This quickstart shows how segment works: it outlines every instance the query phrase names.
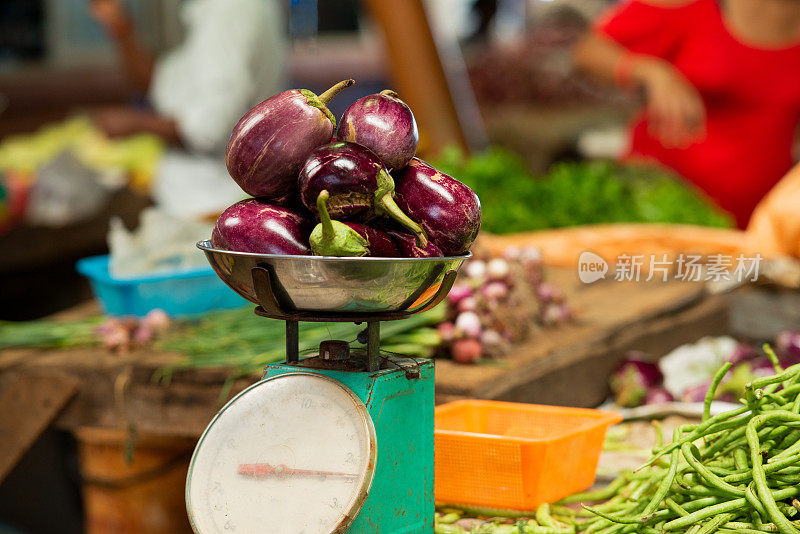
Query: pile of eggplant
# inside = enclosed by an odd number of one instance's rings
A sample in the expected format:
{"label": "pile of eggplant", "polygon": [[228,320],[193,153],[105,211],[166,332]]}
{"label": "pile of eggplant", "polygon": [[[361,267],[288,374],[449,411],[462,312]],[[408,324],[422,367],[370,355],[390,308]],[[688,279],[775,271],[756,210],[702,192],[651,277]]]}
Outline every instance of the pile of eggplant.
{"label": "pile of eggplant", "polygon": [[249,110],[233,128],[226,150],[226,163],[229,174],[247,194],[253,196],[228,207],[217,220],[211,238],[215,248],[263,254],[417,258],[465,255],[480,229],[481,211],[479,199],[469,187],[415,157],[419,136],[412,110],[390,89],[358,99],[346,109],[336,130],[336,120],[326,105],[335,95],[355,82],[348,78],[319,95],[304,89],[290,89],[269,98]]}

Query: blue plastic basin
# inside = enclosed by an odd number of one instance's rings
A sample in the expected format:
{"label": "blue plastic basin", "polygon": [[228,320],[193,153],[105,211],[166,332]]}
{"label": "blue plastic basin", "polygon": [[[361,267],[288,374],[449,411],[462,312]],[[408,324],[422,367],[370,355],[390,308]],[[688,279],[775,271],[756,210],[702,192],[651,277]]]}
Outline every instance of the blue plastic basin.
{"label": "blue plastic basin", "polygon": [[109,255],[103,255],[84,258],[78,261],[76,267],[78,271],[89,279],[96,298],[108,315],[142,317],[154,309],[163,309],[169,316],[176,317],[189,316],[215,310],[243,307],[249,303],[224,284],[209,266],[175,271],[169,271],[131,278],[113,278],[109,272]]}

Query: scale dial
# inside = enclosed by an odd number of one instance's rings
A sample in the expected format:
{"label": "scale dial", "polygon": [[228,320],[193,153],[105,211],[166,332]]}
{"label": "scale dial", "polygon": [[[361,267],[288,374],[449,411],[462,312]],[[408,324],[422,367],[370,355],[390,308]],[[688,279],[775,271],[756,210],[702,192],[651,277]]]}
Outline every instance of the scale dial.
{"label": "scale dial", "polygon": [[186,496],[188,514],[194,531],[199,534],[259,533],[329,533],[345,531],[363,505],[373,478],[376,458],[376,438],[372,422],[363,401],[337,381],[319,374],[294,372],[266,378],[237,395],[213,419],[203,434],[194,452],[187,477]]}

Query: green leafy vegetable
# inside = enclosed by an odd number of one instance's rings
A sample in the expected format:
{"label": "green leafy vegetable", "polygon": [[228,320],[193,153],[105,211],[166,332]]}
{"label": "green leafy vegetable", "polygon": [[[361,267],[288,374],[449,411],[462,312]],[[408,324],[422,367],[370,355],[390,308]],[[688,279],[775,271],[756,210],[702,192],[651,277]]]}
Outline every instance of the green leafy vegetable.
{"label": "green leafy vegetable", "polygon": [[648,222],[653,223],[675,223],[717,227],[730,227],[733,221],[699,192],[664,170],[643,166],[625,166],[606,161],[557,163],[545,176],[535,177],[521,158],[507,150],[496,147],[467,159],[458,149],[447,149],[434,164],[439,169],[457,178],[475,190],[482,202],[482,228],[490,233],[502,234],[591,224]]}

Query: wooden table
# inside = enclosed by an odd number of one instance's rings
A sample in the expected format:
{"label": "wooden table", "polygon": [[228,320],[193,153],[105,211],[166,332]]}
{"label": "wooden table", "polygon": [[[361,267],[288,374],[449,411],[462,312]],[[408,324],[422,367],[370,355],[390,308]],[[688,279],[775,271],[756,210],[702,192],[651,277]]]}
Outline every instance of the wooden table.
{"label": "wooden table", "polygon": [[[558,271],[550,274],[550,279],[564,288],[576,318],[571,324],[541,331],[514,349],[507,358],[481,365],[462,365],[449,360],[438,360],[436,374],[437,402],[459,397],[469,397],[588,406],[598,405],[605,397],[605,377],[628,348],[651,351],[656,357],[682,343],[695,340],[704,335],[727,332],[726,299],[707,294],[701,285],[679,282],[634,284],[610,281],[587,285],[580,284],[572,271]],[[0,385],[12,382],[21,375],[69,377],[78,381],[77,394],[56,419],[61,427],[73,429],[83,426],[116,427],[133,421],[140,431],[164,436],[197,437],[220,406],[220,393],[229,373],[228,369],[177,370],[168,386],[157,383],[152,379],[159,368],[176,363],[183,355],[141,350],[117,354],[97,347],[65,350],[15,349],[0,351]],[[95,305],[85,305],[60,315],[64,317],[86,316],[97,311]],[[234,381],[229,397],[257,379],[255,375]]]}

